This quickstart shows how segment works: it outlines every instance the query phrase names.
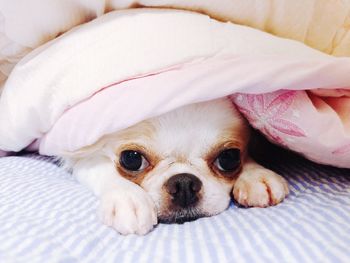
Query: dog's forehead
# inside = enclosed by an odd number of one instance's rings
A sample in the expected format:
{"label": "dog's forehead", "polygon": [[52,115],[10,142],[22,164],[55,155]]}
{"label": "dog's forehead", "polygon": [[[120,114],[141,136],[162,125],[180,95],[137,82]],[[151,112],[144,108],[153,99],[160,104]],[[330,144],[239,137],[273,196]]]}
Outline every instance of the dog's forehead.
{"label": "dog's forehead", "polygon": [[212,146],[217,144],[219,140],[224,140],[233,135],[235,130],[240,129],[243,124],[243,122],[239,114],[228,99],[221,99],[213,101],[185,106],[174,111],[152,119],[150,123],[154,126],[154,133],[151,137],[152,143],[156,151],[165,155],[176,155],[188,158],[192,155],[198,156],[209,150]]}

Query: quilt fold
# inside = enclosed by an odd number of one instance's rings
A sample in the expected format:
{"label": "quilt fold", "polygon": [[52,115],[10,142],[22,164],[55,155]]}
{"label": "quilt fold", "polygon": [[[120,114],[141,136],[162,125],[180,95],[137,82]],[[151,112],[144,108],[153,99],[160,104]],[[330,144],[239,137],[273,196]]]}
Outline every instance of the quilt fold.
{"label": "quilt fold", "polygon": [[296,151],[317,162],[350,168],[350,125],[347,115],[350,109],[349,89],[350,85],[350,58],[339,58],[327,55],[296,41],[284,39],[247,27],[218,21],[194,12],[162,9],[136,9],[111,12],[76,28],[37,48],[26,56],[15,66],[5,84],[0,100],[0,150],[7,152],[37,147],[42,154],[55,155],[69,154],[97,142],[102,137],[132,125],[144,119],[158,115],[187,104],[229,96],[253,126],[261,131],[273,142]]}
{"label": "quilt fold", "polygon": [[350,56],[350,26],[350,0],[336,0],[332,1],[326,0],[296,0],[292,1],[288,0],[273,1],[269,0],[250,1],[244,0],[154,0],[126,0],[120,1],[108,0],[104,1],[96,0],[71,0],[67,1],[57,0],[44,1],[38,0],[13,0],[9,1],[4,0],[0,2],[0,93],[4,83],[17,62],[32,50],[64,33],[77,25],[85,23],[110,11],[138,7],[157,7],[190,10],[202,13],[224,22],[228,21],[266,31],[278,36],[299,41],[323,52],[337,56]]}

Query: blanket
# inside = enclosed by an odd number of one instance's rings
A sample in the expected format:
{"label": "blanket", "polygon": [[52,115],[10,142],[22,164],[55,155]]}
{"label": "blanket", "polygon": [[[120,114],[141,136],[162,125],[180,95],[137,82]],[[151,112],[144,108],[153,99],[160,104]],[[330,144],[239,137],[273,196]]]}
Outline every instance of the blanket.
{"label": "blanket", "polygon": [[101,137],[134,124],[144,119],[161,114],[186,104],[229,96],[254,127],[262,131],[272,141],[301,153],[312,160],[337,166],[349,167],[350,147],[349,123],[347,113],[350,106],[348,99],[350,59],[330,56],[295,41],[284,39],[247,27],[218,21],[201,14],[186,11],[157,9],[137,9],[111,12],[89,23],[80,26],[41,46],[26,56],[15,66],[5,83],[0,102],[0,149],[4,151],[19,151],[27,147],[38,148],[42,154],[61,155],[77,151],[98,141]]}
{"label": "blanket", "polygon": [[178,9],[190,10],[206,14],[221,21],[230,21],[234,23],[245,25],[265,31],[281,37],[297,40],[323,52],[337,56],[350,56],[350,0],[310,0],[306,2],[302,0],[291,1],[287,0],[274,1],[266,0],[253,1],[241,0],[144,0],[124,0],[120,1],[110,0],[103,1],[93,0],[72,0],[68,1],[56,0],[45,1],[35,0],[29,0],[25,1],[17,0],[8,1],[0,0],[0,90],[16,63],[32,50],[76,26],[96,18],[112,10],[139,7],[167,7]]}

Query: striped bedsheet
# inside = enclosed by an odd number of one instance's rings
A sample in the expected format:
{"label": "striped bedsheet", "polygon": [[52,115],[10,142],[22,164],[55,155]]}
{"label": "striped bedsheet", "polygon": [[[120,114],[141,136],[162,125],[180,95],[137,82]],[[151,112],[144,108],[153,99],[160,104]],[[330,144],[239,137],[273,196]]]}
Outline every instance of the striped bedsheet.
{"label": "striped bedsheet", "polygon": [[350,170],[332,168],[314,164],[298,157],[283,158],[280,155],[278,161],[269,161],[267,165],[284,176],[290,182],[291,194],[283,203],[275,207],[263,209],[256,208],[244,209],[232,204],[228,210],[217,216],[202,219],[181,225],[158,225],[154,231],[143,237],[118,235],[114,230],[103,225],[97,219],[96,212],[98,201],[87,189],[77,183],[74,178],[46,158],[35,156],[28,157],[8,157],[0,158],[0,262],[58,262],[62,263],[75,262],[234,262],[350,262]]}

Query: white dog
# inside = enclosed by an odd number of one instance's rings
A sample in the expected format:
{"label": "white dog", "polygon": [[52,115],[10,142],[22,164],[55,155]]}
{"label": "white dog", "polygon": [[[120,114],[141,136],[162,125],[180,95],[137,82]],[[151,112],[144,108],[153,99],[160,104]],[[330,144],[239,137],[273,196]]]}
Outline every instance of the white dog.
{"label": "white dog", "polygon": [[147,234],[158,222],[177,223],[194,220],[200,217],[218,214],[228,207],[232,195],[240,205],[264,207],[281,202],[288,193],[287,183],[281,176],[257,164],[247,156],[247,145],[249,138],[249,129],[245,121],[227,98],[210,101],[186,106],[165,114],[142,122],[119,132],[104,137],[97,143],[69,156],[63,156],[63,160],[73,169],[73,173],[79,181],[92,190],[100,199],[101,216],[104,223],[115,228],[120,234]]}

